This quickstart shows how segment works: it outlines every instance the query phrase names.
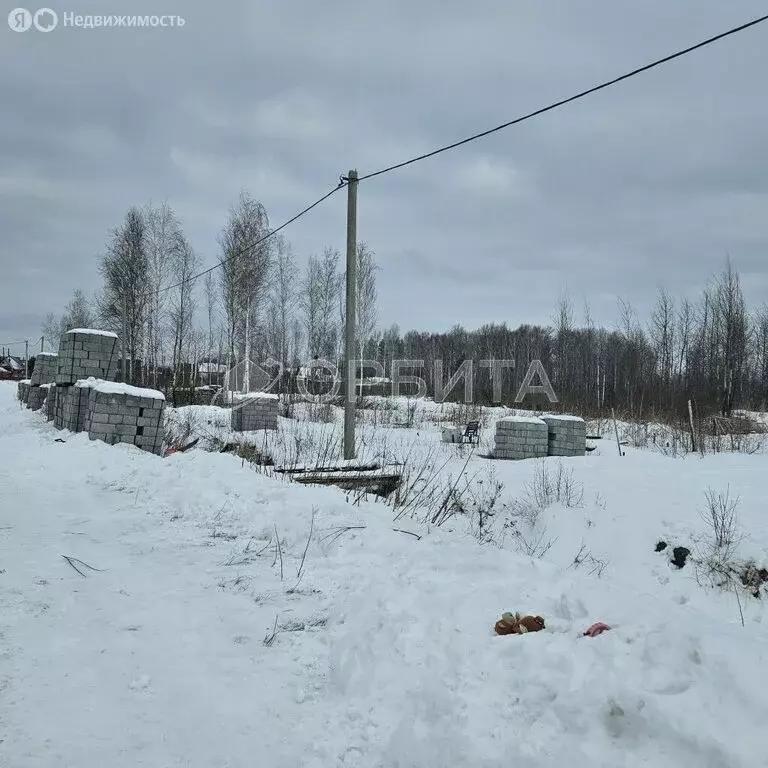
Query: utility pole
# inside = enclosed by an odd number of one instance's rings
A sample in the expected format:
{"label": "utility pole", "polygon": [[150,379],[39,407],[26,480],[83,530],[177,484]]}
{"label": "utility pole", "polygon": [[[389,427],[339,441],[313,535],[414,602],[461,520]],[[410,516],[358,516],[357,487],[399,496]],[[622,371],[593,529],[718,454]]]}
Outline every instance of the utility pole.
{"label": "utility pole", "polygon": [[45,352],[44,347],[45,337],[43,336],[41,336],[41,352]]}
{"label": "utility pole", "polygon": [[29,342],[25,340],[25,379],[29,378]]}
{"label": "utility pole", "polygon": [[355,397],[356,391],[355,361],[356,291],[357,197],[358,175],[356,170],[350,170],[347,177],[348,189],[347,236],[346,255],[346,305],[345,328],[345,398],[344,421],[344,459],[355,459]]}

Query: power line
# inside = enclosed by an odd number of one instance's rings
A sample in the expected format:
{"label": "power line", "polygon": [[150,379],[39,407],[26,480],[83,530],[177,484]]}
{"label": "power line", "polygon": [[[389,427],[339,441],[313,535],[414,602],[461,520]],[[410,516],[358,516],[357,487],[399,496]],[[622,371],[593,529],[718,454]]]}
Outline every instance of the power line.
{"label": "power line", "polygon": [[3,343],[5,344],[0,344],[0,346],[4,347],[8,347],[27,343],[30,340],[18,340],[18,341]]}
{"label": "power line", "polygon": [[192,282],[243,255],[267,240],[312,210],[334,194],[347,183],[341,180],[338,185],[326,194],[311,204],[276,228],[254,242],[244,247],[222,261],[207,269],[175,284],[159,290],[158,295],[170,291],[187,283]]}
{"label": "power line", "polygon": [[[517,118],[450,144],[407,160],[359,177],[358,182],[376,177],[424,160],[534,118],[581,99],[700,49],[768,20],[768,14],[709,38],[593,87]],[[336,187],[278,227],[252,243],[244,247],[226,259],[205,270],[168,287],[158,290],[158,295],[194,281],[252,250],[306,214],[347,185],[347,180],[343,178]]]}
{"label": "power line", "polygon": [[712,37],[672,54],[574,95],[502,124],[453,143],[405,161],[359,177],[360,182],[407,166],[469,143],[512,126],[523,122],[578,100],[676,59],[768,20],[768,14]]}

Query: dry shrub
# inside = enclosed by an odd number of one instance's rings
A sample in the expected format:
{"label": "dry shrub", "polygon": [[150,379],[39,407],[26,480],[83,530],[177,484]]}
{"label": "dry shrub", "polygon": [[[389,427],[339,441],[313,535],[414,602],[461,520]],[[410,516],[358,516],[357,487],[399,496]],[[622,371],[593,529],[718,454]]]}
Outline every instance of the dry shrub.
{"label": "dry shrub", "polygon": [[740,500],[738,496],[734,498],[730,498],[730,488],[729,485],[724,493],[718,493],[710,488],[705,491],[706,509],[699,514],[711,530],[711,543],[715,549],[720,550],[729,555],[738,541],[737,531],[738,527],[737,510]]}
{"label": "dry shrub", "polygon": [[542,460],[537,463],[534,478],[526,484],[526,501],[540,509],[544,509],[555,504],[560,504],[569,508],[577,508],[583,506],[584,492],[583,485],[574,476],[573,468],[566,468],[561,461],[557,461],[557,468],[552,471],[552,462]]}

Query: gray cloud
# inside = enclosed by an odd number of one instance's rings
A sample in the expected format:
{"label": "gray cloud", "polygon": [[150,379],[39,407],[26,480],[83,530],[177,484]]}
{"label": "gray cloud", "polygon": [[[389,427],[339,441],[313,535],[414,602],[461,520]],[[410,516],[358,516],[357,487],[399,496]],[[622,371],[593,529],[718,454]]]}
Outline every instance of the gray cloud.
{"label": "gray cloud", "polygon": [[[0,262],[3,278],[0,341],[37,336],[45,313],[62,309],[74,288],[98,289],[96,254],[129,205],[168,199],[185,221],[186,231],[209,265],[215,258],[217,233],[241,187],[263,201],[276,225],[331,188],[349,167],[372,171],[524,113],[763,12],[764,2],[746,0],[737,7],[714,0],[699,0],[694,14],[686,0],[519,4],[490,0],[470,8],[457,0],[349,4],[345,1],[257,4],[236,0],[226,4],[104,0],[81,5],[50,3],[59,14],[181,14],[187,23],[180,29],[57,29],[48,34],[0,29]],[[587,299],[596,320],[612,325],[617,293],[646,311],[660,282],[676,293],[695,293],[729,253],[742,272],[750,301],[763,302],[768,284],[768,172],[768,104],[761,94],[768,61],[767,28],[759,27],[588,99],[415,166],[360,184],[359,233],[379,255],[381,322],[432,329],[489,322],[548,322],[559,293],[567,288],[577,308]],[[343,249],[345,204],[338,194],[285,232],[302,258],[329,245]]]}

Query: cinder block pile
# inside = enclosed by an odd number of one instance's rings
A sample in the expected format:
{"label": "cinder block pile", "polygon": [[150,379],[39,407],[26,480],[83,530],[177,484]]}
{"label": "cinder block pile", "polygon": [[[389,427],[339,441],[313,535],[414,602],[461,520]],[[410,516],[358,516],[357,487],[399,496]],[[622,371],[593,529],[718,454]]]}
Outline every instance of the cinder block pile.
{"label": "cinder block pile", "polygon": [[276,394],[266,393],[235,395],[231,416],[231,429],[238,432],[264,430],[278,430],[278,413],[279,399]]}
{"label": "cinder block pile", "polygon": [[55,379],[57,371],[57,355],[53,353],[40,352],[36,355],[34,368],[29,381],[29,387],[26,394],[26,403],[28,408],[35,411],[41,409],[45,401],[49,391],[42,386],[52,383]]}
{"label": "cinder block pile", "polygon": [[511,416],[500,419],[496,424],[494,456],[501,459],[521,459],[547,457],[548,453],[548,428],[546,422],[537,417],[523,416]]}
{"label": "cinder block pile", "polygon": [[[62,335],[58,355],[39,354],[34,372],[35,380],[19,382],[18,397],[36,410],[46,403],[45,413],[57,429],[65,429],[75,432],[87,431],[91,440],[99,439],[110,444],[127,443],[158,455],[162,453],[165,398],[160,391],[138,388],[113,382],[117,372],[117,336],[113,333],[88,329],[75,329]],[[276,423],[277,399],[274,403]],[[261,415],[258,423],[266,421]]]}
{"label": "cinder block pile", "polygon": [[77,381],[92,377],[108,381],[114,380],[117,372],[117,337],[114,333],[90,329],[73,329],[63,335],[60,342],[55,383],[59,385],[74,385]]}
{"label": "cinder block pile", "polygon": [[79,432],[83,430],[88,409],[88,403],[90,392],[86,382],[86,386],[80,386],[84,382],[79,382],[70,386],[61,386],[57,385],[54,389],[55,395],[54,418],[54,426],[58,429],[66,429],[72,432]]}
{"label": "cinder block pile", "polygon": [[56,385],[54,384],[40,385],[46,387],[48,391],[45,402],[46,417],[48,421],[53,421],[55,416],[56,394]]}
{"label": "cinder block pile", "polygon": [[54,404],[54,427],[61,430],[62,412],[64,405],[64,401],[67,395],[67,387],[56,385],[52,393]]}
{"label": "cinder block pile", "polygon": [[26,404],[28,400],[29,392],[31,384],[31,381],[28,379],[20,381],[17,386],[17,397],[21,402]]}
{"label": "cinder block pile", "polygon": [[47,388],[39,386],[30,385],[27,397],[26,407],[34,411],[40,410],[44,404],[47,393]]}
{"label": "cinder block pile", "polygon": [[53,383],[56,379],[58,362],[58,355],[54,353],[39,352],[35,359],[35,365],[30,380],[32,386],[39,386],[45,384]]}
{"label": "cinder block pile", "polygon": [[137,388],[126,385],[100,381],[80,382],[81,386],[87,384],[90,392],[84,426],[91,440],[101,440],[110,444],[125,443],[131,444],[157,455],[161,455],[163,439],[163,422],[165,398],[161,392],[154,390]]}
{"label": "cinder block pile", "polygon": [[541,417],[548,427],[548,455],[565,457],[582,456],[586,454],[586,423],[582,418],[568,415],[546,415]]}

